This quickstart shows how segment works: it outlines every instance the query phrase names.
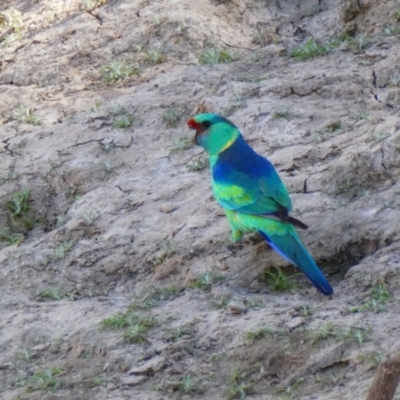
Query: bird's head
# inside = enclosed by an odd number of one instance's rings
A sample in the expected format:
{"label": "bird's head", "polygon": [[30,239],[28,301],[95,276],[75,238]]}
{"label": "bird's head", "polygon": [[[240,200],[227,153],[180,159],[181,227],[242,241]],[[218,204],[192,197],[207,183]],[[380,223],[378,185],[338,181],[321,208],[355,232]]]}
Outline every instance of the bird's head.
{"label": "bird's head", "polygon": [[231,122],[225,118],[219,115],[210,113],[203,114],[199,114],[188,120],[188,125],[190,129],[194,129],[196,132],[194,139],[195,143],[201,146],[211,155],[216,155],[228,147],[233,143],[240,134],[236,126]]}

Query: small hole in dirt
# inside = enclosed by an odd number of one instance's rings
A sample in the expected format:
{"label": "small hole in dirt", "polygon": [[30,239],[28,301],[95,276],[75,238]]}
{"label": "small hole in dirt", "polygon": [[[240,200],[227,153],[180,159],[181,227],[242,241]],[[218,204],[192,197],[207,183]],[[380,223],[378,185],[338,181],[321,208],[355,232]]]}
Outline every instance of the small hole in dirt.
{"label": "small hole in dirt", "polygon": [[[352,267],[360,263],[362,259],[373,254],[381,248],[382,244],[379,239],[363,239],[356,242],[347,243],[346,247],[331,257],[316,260],[318,266],[326,273],[328,277],[333,278],[337,281],[343,280],[348,270]],[[391,243],[385,243],[385,245],[389,245]]]}

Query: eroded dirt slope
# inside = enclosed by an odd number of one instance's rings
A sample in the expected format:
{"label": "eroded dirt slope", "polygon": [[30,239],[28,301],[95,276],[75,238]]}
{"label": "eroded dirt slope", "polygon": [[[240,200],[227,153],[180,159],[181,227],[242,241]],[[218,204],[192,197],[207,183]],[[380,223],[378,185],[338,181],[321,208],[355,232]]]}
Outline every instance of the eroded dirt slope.
{"label": "eroded dirt slope", "polygon": [[[3,399],[160,399],[169,398],[328,399],[364,399],[379,361],[399,347],[399,210],[400,124],[398,115],[400,72],[399,11],[397,2],[342,1],[335,5],[316,1],[120,1],[94,2],[40,0],[36,1],[5,1],[0,6],[0,67],[1,236],[0,265],[0,392]],[[238,245],[231,245],[228,226],[222,211],[212,197],[205,153],[190,144],[193,133],[186,128],[186,120],[200,109],[224,114],[239,126],[250,144],[274,163],[291,192],[295,215],[311,226],[300,235],[334,286],[335,296],[325,298],[255,236],[249,236]],[[296,45],[305,43],[312,37],[329,48],[328,54],[302,61],[288,55]],[[293,284],[289,291],[274,291],[266,271],[274,272],[280,266]],[[120,75],[109,65],[117,60]]]}

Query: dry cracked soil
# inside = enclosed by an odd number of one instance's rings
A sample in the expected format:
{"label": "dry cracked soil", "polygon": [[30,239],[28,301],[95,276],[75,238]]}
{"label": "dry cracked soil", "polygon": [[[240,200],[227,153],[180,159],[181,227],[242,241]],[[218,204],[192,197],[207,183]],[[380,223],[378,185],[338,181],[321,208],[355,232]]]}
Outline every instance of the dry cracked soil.
{"label": "dry cracked soil", "polygon": [[[365,399],[378,363],[400,347],[400,184],[400,5],[397,1],[355,0],[224,0],[3,0],[0,5],[0,240],[0,398],[5,400],[230,399],[278,400],[283,399],[348,400]],[[274,163],[291,194],[295,215],[311,227],[299,234],[334,287],[335,295],[327,299],[256,236],[250,234],[240,244],[231,244],[228,223],[210,191],[210,175],[205,152],[191,144],[193,133],[187,129],[186,120],[199,110],[221,113],[238,125],[251,145]]]}

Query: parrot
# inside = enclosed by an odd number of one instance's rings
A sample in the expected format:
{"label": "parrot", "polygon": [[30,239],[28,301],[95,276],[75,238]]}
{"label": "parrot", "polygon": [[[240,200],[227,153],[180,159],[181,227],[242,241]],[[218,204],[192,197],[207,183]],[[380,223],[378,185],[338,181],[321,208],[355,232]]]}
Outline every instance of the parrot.
{"label": "parrot", "polygon": [[282,257],[299,268],[322,294],[328,296],[333,295],[333,289],[302,242],[295,228],[308,229],[307,225],[288,214],[292,211],[291,201],[288,191],[271,162],[266,158],[258,154],[245,140],[238,128],[230,121],[221,115],[210,113],[201,113],[190,118],[187,123],[189,128],[195,130],[194,142],[205,149],[208,155],[212,178],[212,190],[216,200],[223,209],[227,218],[232,234],[232,242],[238,242],[247,233],[258,232],[267,243]]}

